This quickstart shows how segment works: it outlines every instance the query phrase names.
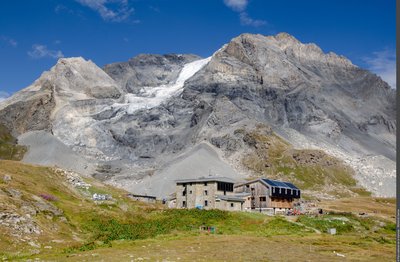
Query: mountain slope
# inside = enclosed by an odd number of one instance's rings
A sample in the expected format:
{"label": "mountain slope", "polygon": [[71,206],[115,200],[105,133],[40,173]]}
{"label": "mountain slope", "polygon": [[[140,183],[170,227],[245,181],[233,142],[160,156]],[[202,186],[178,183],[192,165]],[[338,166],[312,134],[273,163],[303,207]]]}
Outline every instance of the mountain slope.
{"label": "mountain slope", "polygon": [[[353,65],[346,59],[331,53],[325,55],[315,44],[303,44],[288,34],[283,33],[276,36],[266,36],[245,34],[235,38],[215,54],[209,64],[200,72],[188,81],[183,95],[186,99],[214,101],[225,96],[237,109],[255,122],[267,123],[281,136],[296,147],[306,149],[311,148],[320,149],[342,160],[355,169],[358,180],[366,187],[376,193],[394,194],[393,184],[395,177],[395,132],[396,128],[394,91],[378,77]],[[217,126],[213,123],[210,129],[210,135]]]}
{"label": "mountain slope", "polygon": [[[238,254],[235,250],[242,245],[245,238],[247,249],[256,252],[252,257],[256,260],[279,259],[277,252],[257,253],[258,247],[254,247],[254,240],[265,244],[265,250],[278,250],[287,243],[298,243],[290,256],[294,258],[310,255],[302,252],[312,246],[316,249],[314,253],[323,260],[333,261],[336,257],[334,250],[345,253],[348,258],[370,260],[372,255],[389,260],[394,257],[395,233],[394,199],[352,198],[337,202],[331,201],[323,203],[330,209],[335,210],[339,213],[331,215],[297,217],[297,223],[280,217],[269,217],[258,213],[232,212],[217,210],[186,210],[168,209],[160,204],[151,204],[134,201],[127,196],[127,192],[103,184],[93,179],[83,178],[77,174],[57,168],[29,165],[20,162],[0,160],[0,258],[5,261],[27,260],[64,261],[101,260],[114,261],[115,257],[131,260],[134,254],[139,261],[139,255],[156,260],[161,256],[187,261],[193,260],[193,246],[200,246],[207,250],[196,250],[201,254],[208,254],[207,260],[234,260]],[[199,227],[203,225],[217,227],[217,235],[199,231]],[[233,248],[229,243],[224,257],[217,255],[222,251],[214,247],[235,241]],[[109,195],[111,199],[104,201],[92,200],[93,193]],[[315,233],[319,231],[325,231],[329,227],[336,227],[339,235],[332,236],[326,233]],[[360,211],[369,212],[371,217],[357,216]],[[320,250],[316,248],[314,241],[318,241]],[[170,247],[175,245],[173,255]],[[362,203],[360,207],[352,203]],[[340,211],[352,211],[345,214]],[[365,253],[367,247],[369,252]]]}
{"label": "mountain slope", "polygon": [[[104,71],[92,63],[81,58],[61,59],[50,71],[45,73],[32,85],[0,104],[0,121],[16,135],[24,134],[21,138],[35,137],[33,131],[40,130],[47,132],[46,139],[51,148],[63,148],[54,145],[58,141],[65,145],[62,155],[68,151],[65,158],[51,158],[47,163],[38,158],[31,162],[54,164],[105,180],[119,186],[127,185],[126,180],[133,184],[167,178],[167,188],[172,188],[173,178],[161,175],[168,173],[166,168],[183,154],[205,141],[212,145],[214,151],[221,155],[220,160],[232,166],[243,179],[264,172],[276,175],[276,169],[267,167],[264,171],[246,165],[246,159],[251,158],[253,163],[263,162],[268,156],[268,152],[261,151],[245,141],[243,135],[237,131],[244,129],[246,133],[260,132],[259,125],[270,130],[267,135],[277,137],[297,150],[318,150],[328,155],[347,170],[345,176],[354,176],[360,185],[377,195],[394,196],[396,124],[394,91],[377,76],[357,67],[345,58],[332,53],[324,54],[316,44],[304,44],[288,34],[282,33],[275,36],[243,34],[233,39],[209,58],[203,59],[193,55],[140,55],[124,63],[117,63],[105,66]],[[29,139],[22,139],[35,153],[35,144]],[[83,159],[74,168],[70,163],[75,157]],[[156,194],[161,189],[153,187],[148,193]],[[321,173],[329,177],[332,170]],[[177,176],[187,176],[183,172]]]}

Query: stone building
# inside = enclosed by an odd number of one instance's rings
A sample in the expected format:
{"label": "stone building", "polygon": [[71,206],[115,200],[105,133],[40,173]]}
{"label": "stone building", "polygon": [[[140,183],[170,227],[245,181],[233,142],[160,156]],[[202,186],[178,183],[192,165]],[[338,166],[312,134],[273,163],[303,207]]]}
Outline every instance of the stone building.
{"label": "stone building", "polygon": [[234,180],[223,177],[202,177],[195,179],[182,179],[176,181],[176,208],[185,208],[214,209],[218,209],[235,211],[239,211],[243,210],[243,204],[245,201],[242,194],[236,195],[234,192]]}
{"label": "stone building", "polygon": [[275,214],[279,212],[283,213],[293,208],[295,199],[300,199],[300,189],[295,186],[292,183],[262,178],[234,185],[234,194],[248,194],[244,198],[245,202],[243,204],[243,210],[248,211],[257,211]]}

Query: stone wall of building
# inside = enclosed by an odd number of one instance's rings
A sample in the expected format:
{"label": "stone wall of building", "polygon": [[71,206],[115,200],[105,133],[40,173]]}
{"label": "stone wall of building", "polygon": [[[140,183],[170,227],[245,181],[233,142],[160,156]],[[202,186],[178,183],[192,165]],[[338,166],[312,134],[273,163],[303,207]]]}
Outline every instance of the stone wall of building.
{"label": "stone wall of building", "polygon": [[[215,208],[215,196],[217,192],[217,182],[199,182],[195,183],[186,183],[186,194],[184,197],[183,193],[185,189],[185,185],[181,184],[178,184],[176,190],[176,198],[177,208],[185,208],[183,202],[184,200],[186,204],[186,208],[195,208],[199,206],[205,209],[211,209]],[[207,200],[207,206],[205,205],[206,203]]]}
{"label": "stone wall of building", "polygon": [[[176,208],[193,208],[200,207],[204,209],[226,209],[219,206],[216,202],[216,195],[224,195],[224,191],[218,191],[217,182],[213,181],[211,182],[191,182],[184,184],[177,184],[176,189]],[[233,195],[233,192],[226,192],[226,195]],[[231,210],[231,206],[226,206],[227,210]],[[233,209],[237,209],[236,201]],[[186,186],[186,195],[182,195],[185,190]],[[241,208],[239,202],[239,210]],[[185,205],[183,204],[185,200]],[[205,204],[207,200],[207,205]]]}
{"label": "stone wall of building", "polygon": [[217,200],[215,206],[216,209],[218,209],[230,211],[241,211],[242,209],[242,204],[241,202],[225,200]]}

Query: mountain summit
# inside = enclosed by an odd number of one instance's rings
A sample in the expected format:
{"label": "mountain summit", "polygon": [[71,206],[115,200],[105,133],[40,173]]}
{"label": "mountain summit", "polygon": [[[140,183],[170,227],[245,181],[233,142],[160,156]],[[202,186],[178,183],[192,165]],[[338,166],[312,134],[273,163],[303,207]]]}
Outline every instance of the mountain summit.
{"label": "mountain summit", "polygon": [[[19,143],[29,146],[29,150],[23,161],[56,165],[74,170],[123,187],[133,192],[153,194],[162,197],[172,192],[167,190],[176,178],[175,166],[191,166],[184,161],[203,161],[205,171],[208,163],[213,163],[220,168],[229,163],[242,178],[258,174],[284,176],[307,183],[301,170],[312,170],[310,177],[333,173],[340,175],[347,169],[360,185],[377,195],[394,196],[396,144],[395,93],[380,77],[354,65],[347,58],[331,53],[325,54],[316,44],[304,44],[289,34],[281,33],[275,36],[243,34],[233,39],[210,57],[203,59],[195,55],[181,55],[177,54],[157,55],[142,54],[125,62],[107,65],[102,69],[82,58],[60,59],[56,65],[28,87],[22,90],[0,104],[0,122],[19,138]],[[333,179],[316,186],[310,186],[310,191],[330,190],[341,179]],[[80,158],[74,166],[70,160]],[[197,154],[199,146],[205,153]],[[279,155],[273,156],[279,150]]]}

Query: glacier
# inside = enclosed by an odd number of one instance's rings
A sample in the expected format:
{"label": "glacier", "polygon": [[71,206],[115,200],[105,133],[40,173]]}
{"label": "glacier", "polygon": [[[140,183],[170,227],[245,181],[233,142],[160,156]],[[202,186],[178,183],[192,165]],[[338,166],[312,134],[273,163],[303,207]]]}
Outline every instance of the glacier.
{"label": "glacier", "polygon": [[155,107],[159,105],[166,100],[172,96],[179,95],[183,88],[185,81],[190,78],[194,75],[206,65],[211,60],[212,56],[204,59],[198,60],[185,64],[175,82],[171,84],[166,84],[154,87],[149,86],[141,87],[141,94],[134,94],[130,93],[125,95],[123,103],[114,103],[110,108],[114,110],[123,108],[122,112],[124,112],[128,114],[132,114],[136,111],[142,109],[147,109]]}

